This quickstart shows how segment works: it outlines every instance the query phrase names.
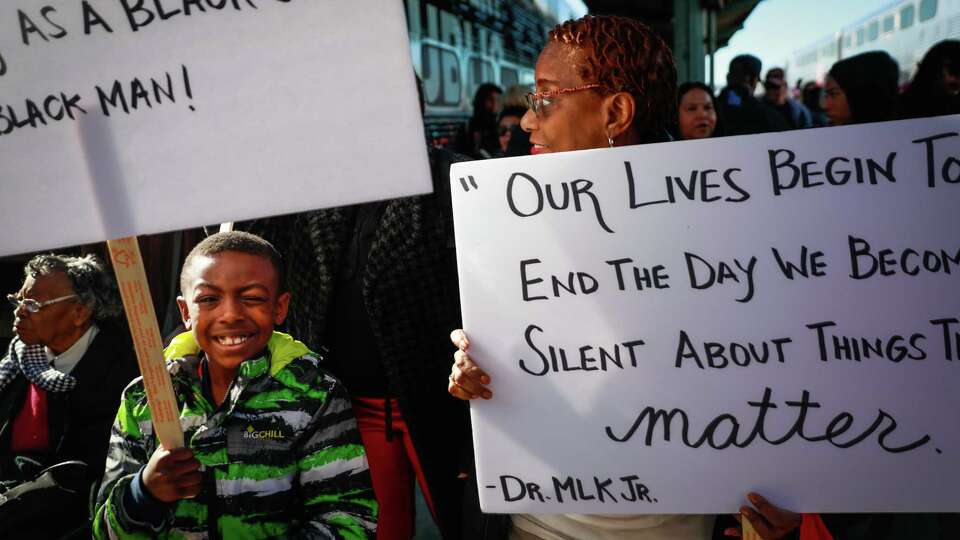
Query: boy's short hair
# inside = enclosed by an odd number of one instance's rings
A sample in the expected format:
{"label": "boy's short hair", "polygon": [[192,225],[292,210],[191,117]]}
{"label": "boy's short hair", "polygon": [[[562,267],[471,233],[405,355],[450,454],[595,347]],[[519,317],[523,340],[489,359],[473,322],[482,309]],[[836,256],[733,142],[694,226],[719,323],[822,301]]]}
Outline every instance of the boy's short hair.
{"label": "boy's short hair", "polygon": [[280,254],[271,243],[256,235],[242,231],[229,231],[217,233],[207,237],[195,246],[186,257],[181,271],[180,280],[181,293],[185,295],[189,285],[189,278],[188,271],[194,258],[202,256],[211,256],[228,251],[233,251],[262,257],[270,261],[277,275],[278,293],[285,292],[284,265]]}

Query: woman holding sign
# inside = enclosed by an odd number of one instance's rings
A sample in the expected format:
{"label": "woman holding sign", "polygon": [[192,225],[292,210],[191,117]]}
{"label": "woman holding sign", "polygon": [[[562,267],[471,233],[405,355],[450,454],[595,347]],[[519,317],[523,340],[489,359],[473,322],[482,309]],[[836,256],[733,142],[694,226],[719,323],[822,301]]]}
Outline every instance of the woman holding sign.
{"label": "woman holding sign", "polygon": [[[588,17],[565,22],[553,29],[536,65],[536,92],[526,95],[529,107],[520,124],[529,134],[534,154],[670,141],[667,129],[675,120],[676,96],[676,69],[672,55],[666,44],[647,27],[636,20],[610,16]],[[513,539],[664,539],[669,538],[706,539],[712,536],[715,518],[707,515],[648,515],[624,516],[546,515],[513,515],[509,537]],[[491,399],[490,378],[468,356],[469,342],[462,329],[451,333],[452,342],[458,347],[448,386],[449,393],[460,399]],[[801,516],[772,506],[759,496],[751,493],[750,498],[757,508],[744,508],[743,513],[765,539],[780,538],[800,526]],[[725,530],[729,536],[742,536],[738,527]]]}

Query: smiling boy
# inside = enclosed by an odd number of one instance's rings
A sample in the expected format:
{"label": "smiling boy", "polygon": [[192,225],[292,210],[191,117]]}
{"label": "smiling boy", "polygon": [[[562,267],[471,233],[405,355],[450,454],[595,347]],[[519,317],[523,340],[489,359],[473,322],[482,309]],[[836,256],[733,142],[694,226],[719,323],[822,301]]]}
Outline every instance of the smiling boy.
{"label": "smiling boy", "polygon": [[349,399],[342,385],[320,367],[321,361],[301,343],[273,329],[285,319],[290,299],[281,282],[282,262],[274,247],[259,237],[241,231],[211,235],[192,250],[183,266],[178,303],[187,332],[177,337],[165,352],[179,406],[187,448],[168,451],[155,438],[142,380],[136,380],[125,391],[111,439],[107,465],[98,499],[94,528],[97,538],[276,538],[366,538],[375,535],[376,507],[366,460]]}

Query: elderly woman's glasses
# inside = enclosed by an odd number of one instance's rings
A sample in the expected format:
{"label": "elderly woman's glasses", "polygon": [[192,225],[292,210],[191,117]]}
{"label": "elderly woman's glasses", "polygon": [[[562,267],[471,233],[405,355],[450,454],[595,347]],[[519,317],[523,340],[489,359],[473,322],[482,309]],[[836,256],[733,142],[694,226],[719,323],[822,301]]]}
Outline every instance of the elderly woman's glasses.
{"label": "elderly woman's glasses", "polygon": [[526,94],[525,99],[527,105],[537,116],[541,115],[544,107],[551,104],[554,97],[565,94],[573,93],[585,90],[602,87],[602,85],[597,83],[592,83],[573,87],[560,89]]}
{"label": "elderly woman's glasses", "polygon": [[31,313],[37,313],[44,307],[67,300],[78,297],[78,294],[72,294],[44,301],[38,301],[34,299],[27,298],[21,299],[16,295],[12,294],[7,294],[7,300],[14,306],[15,311],[20,309],[21,306]]}

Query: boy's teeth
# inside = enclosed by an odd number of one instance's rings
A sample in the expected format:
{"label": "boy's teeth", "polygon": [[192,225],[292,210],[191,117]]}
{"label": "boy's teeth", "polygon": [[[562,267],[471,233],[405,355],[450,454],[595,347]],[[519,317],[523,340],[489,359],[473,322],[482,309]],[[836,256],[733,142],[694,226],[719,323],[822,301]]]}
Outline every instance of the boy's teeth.
{"label": "boy's teeth", "polygon": [[249,336],[224,336],[217,339],[222,343],[220,344],[229,345],[237,345],[243,343]]}

